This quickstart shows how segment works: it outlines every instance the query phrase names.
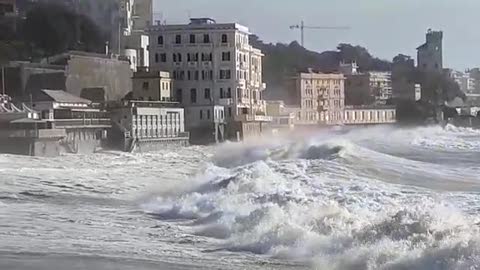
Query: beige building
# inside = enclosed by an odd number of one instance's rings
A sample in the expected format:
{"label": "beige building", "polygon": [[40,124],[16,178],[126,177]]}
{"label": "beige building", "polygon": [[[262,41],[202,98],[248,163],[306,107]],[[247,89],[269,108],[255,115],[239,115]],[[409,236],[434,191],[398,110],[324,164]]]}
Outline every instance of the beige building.
{"label": "beige building", "polygon": [[132,79],[133,91],[133,98],[136,100],[161,101],[171,101],[171,88],[172,80],[170,77],[170,73],[161,71],[151,71],[146,68],[142,68],[135,72]]}
{"label": "beige building", "polygon": [[301,73],[294,77],[289,79],[287,83],[291,103],[300,108],[296,118],[296,123],[300,125],[314,125],[318,124],[335,125],[342,123],[344,117],[345,97],[344,84],[345,78],[343,74],[328,74],[316,73],[312,71],[306,73]]}
{"label": "beige building", "polygon": [[[150,29],[150,66],[155,69],[169,71],[173,78],[173,93],[176,98],[185,108],[186,125],[193,137],[196,133],[193,129],[204,130],[197,127],[197,123],[205,120],[199,112],[211,111],[214,105],[224,107],[225,117],[227,125],[227,137],[233,138],[244,137],[245,133],[260,133],[264,122],[269,120],[265,113],[265,102],[261,96],[266,87],[262,80],[262,59],[263,55],[260,50],[253,48],[249,43],[249,37],[250,33],[247,27],[234,23],[217,23],[213,20],[208,18],[192,18],[189,24],[169,25],[156,25]],[[214,118],[210,118],[211,123],[207,125],[213,127]]]}

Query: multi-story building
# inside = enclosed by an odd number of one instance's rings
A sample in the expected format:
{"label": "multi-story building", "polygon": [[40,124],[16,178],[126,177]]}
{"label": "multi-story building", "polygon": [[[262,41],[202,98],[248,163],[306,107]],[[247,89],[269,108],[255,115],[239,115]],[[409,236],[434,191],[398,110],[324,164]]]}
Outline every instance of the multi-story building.
{"label": "multi-story building", "polygon": [[444,73],[458,84],[461,91],[465,93],[473,93],[475,89],[475,81],[468,70],[465,73],[463,72],[450,69],[444,69]]}
{"label": "multi-story building", "polygon": [[16,15],[16,0],[0,0],[0,16],[12,16]]}
{"label": "multi-story building", "polygon": [[369,72],[370,78],[370,86],[375,97],[375,101],[378,103],[387,103],[385,102],[393,97],[392,86],[392,76],[391,72]]}
{"label": "multi-story building", "polygon": [[170,73],[161,71],[151,71],[147,68],[142,68],[135,72],[132,79],[133,93],[133,97],[135,100],[158,101],[170,101],[171,97],[171,87],[172,81],[170,77]]}
{"label": "multi-story building", "polygon": [[397,99],[414,101],[418,100],[416,96],[415,71],[415,65],[414,61],[411,57],[404,55],[399,55],[393,59],[392,72],[391,76],[392,84],[392,90],[393,98]]}
{"label": "multi-story building", "polygon": [[300,108],[296,120],[298,125],[315,125],[320,124],[333,125],[342,124],[344,119],[345,97],[344,83],[345,79],[344,74],[330,74],[316,73],[311,70],[307,73],[300,73],[287,81],[287,87],[290,96],[289,100],[292,104]]}
{"label": "multi-story building", "polygon": [[214,122],[214,117],[208,117],[212,110],[217,111],[222,107],[227,121],[227,137],[244,137],[261,132],[263,122],[270,120],[265,114],[266,103],[261,96],[266,87],[262,80],[262,52],[249,44],[249,28],[235,23],[217,23],[213,20],[208,18],[191,19],[190,24],[170,25],[156,25],[150,29],[150,64],[152,69],[168,71],[172,74],[174,96],[185,108],[187,130],[191,132],[192,139],[196,133],[194,129],[204,130],[197,125],[201,122]]}
{"label": "multi-story building", "polygon": [[147,28],[152,24],[153,14],[152,0],[118,0],[120,5],[119,12],[119,29],[121,29],[121,37],[118,39],[120,43],[118,47],[120,48],[120,54],[126,56],[129,60],[131,65],[131,69],[135,71],[137,67],[149,67],[149,58],[148,47],[150,42],[147,34],[146,33]]}
{"label": "multi-story building", "polygon": [[425,43],[417,48],[417,65],[419,70],[425,72],[442,72],[443,68],[443,45],[442,47],[443,32],[439,31],[433,31],[429,29],[426,34],[426,43]]}
{"label": "multi-story building", "polygon": [[345,93],[347,105],[366,105],[374,103],[385,104],[387,100],[393,98],[392,83],[392,76],[391,72],[380,72],[372,71],[372,72],[357,74],[347,75],[346,80]]}

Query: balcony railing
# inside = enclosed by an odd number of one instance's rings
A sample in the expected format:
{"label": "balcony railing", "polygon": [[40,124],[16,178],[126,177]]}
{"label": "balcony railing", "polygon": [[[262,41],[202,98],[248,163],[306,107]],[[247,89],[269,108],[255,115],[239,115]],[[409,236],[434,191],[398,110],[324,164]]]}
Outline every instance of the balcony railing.
{"label": "balcony railing", "polygon": [[196,68],[197,66],[197,62],[188,62],[188,67],[191,68]]}
{"label": "balcony railing", "polygon": [[219,99],[219,105],[222,106],[229,106],[233,104],[233,99],[231,98],[223,98]]}
{"label": "balcony railing", "polygon": [[237,121],[244,122],[270,122],[272,121],[272,117],[271,116],[259,115],[255,115],[243,114],[235,117],[236,122]]}
{"label": "balcony railing", "polygon": [[77,128],[75,127],[82,128],[106,128],[111,127],[111,120],[107,118],[101,118],[99,119],[56,119],[52,122],[54,123],[55,127],[60,128]]}

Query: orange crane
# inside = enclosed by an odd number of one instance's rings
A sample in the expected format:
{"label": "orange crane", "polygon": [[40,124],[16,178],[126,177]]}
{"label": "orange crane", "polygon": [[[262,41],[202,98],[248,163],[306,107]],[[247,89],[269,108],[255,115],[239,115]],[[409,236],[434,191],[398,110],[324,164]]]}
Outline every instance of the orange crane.
{"label": "orange crane", "polygon": [[350,28],[351,27],[341,26],[337,27],[331,26],[307,26],[305,25],[303,19],[300,24],[290,26],[290,29],[300,29],[301,35],[301,46],[304,47],[304,30],[307,29],[326,30],[349,30]]}

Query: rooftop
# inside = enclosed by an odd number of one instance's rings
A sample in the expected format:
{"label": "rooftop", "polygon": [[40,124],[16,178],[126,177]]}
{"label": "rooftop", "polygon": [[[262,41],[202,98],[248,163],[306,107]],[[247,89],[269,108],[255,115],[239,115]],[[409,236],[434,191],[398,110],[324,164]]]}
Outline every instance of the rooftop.
{"label": "rooftop", "polygon": [[[62,90],[50,90],[44,89],[40,91],[45,94],[52,101],[62,103],[82,103],[89,104],[93,103],[90,100],[79,97],[66,92]],[[48,101],[46,100],[38,100],[41,101]]]}

